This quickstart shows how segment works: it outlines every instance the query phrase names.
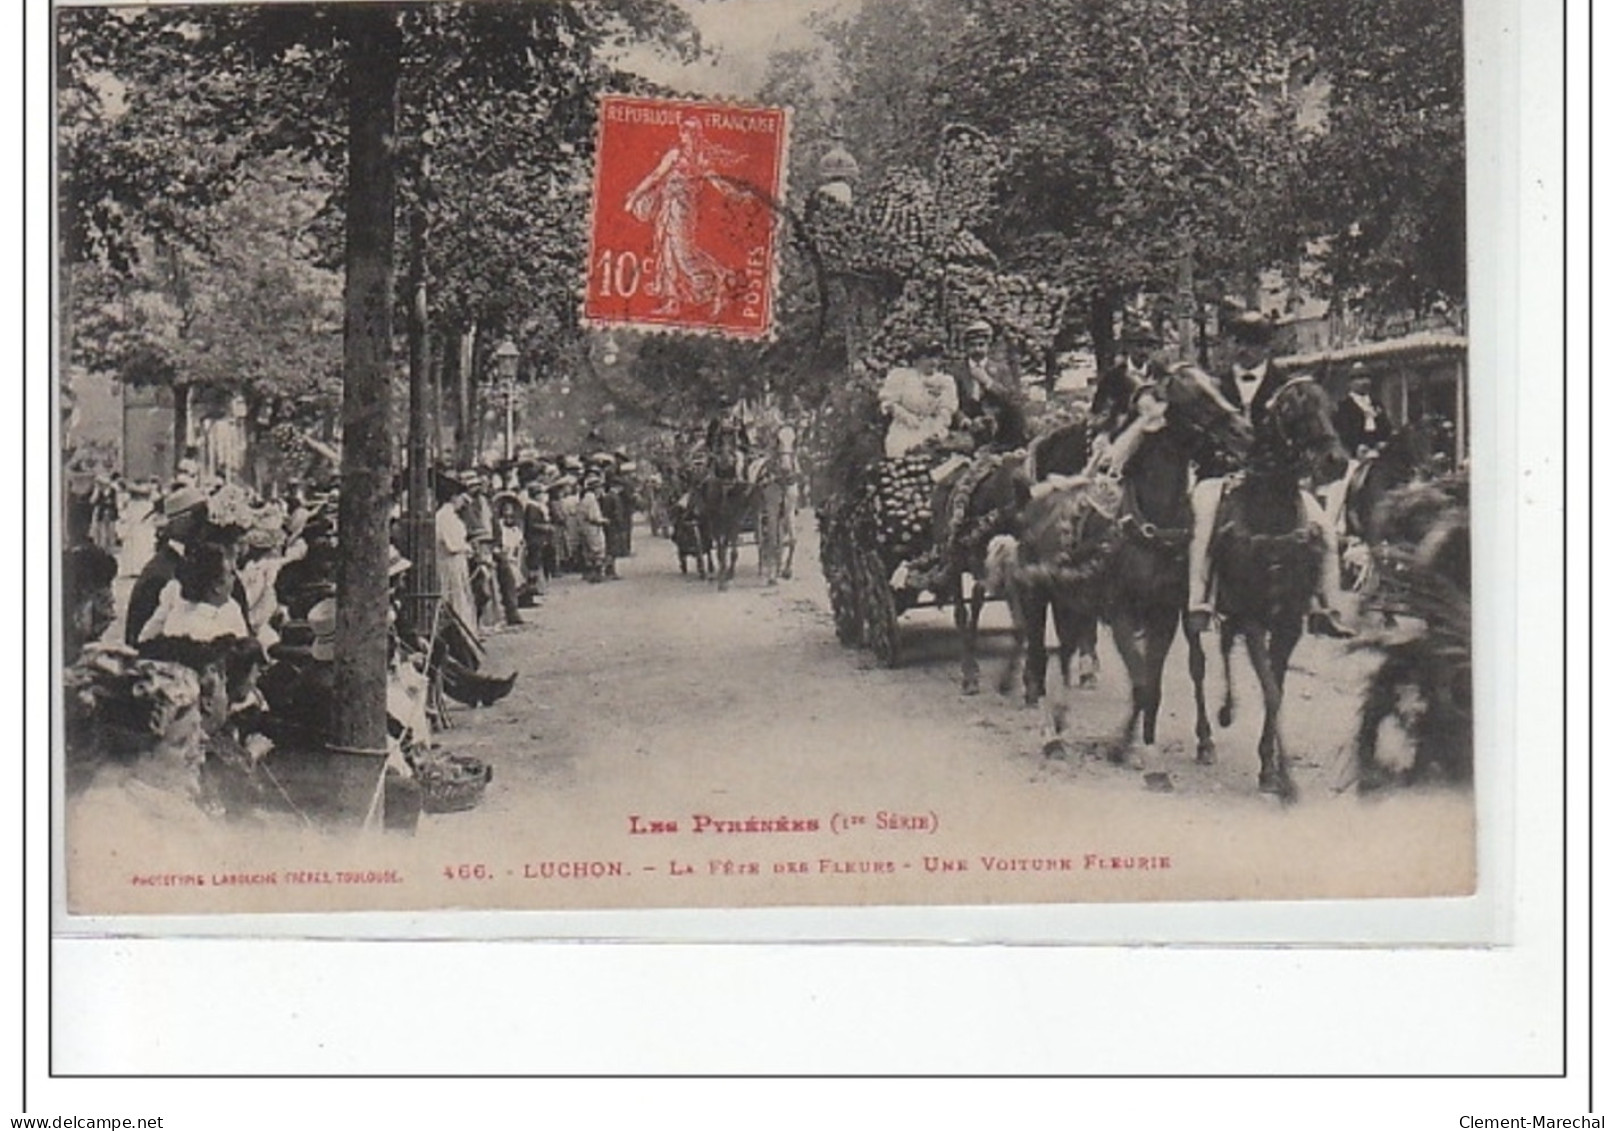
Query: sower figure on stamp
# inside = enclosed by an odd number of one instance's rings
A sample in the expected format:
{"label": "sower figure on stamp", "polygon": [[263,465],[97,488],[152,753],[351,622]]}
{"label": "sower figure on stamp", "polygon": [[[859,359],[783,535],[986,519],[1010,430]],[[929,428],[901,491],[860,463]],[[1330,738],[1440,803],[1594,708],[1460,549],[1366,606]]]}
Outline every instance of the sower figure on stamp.
{"label": "sower figure on stamp", "polygon": [[[1234,345],[1233,362],[1217,375],[1223,394],[1257,426],[1265,418],[1267,406],[1286,382],[1271,363],[1272,323],[1257,312],[1246,312],[1237,318],[1229,331]],[[1209,631],[1215,607],[1215,579],[1212,574],[1211,549],[1217,514],[1227,481],[1222,478],[1205,478],[1196,485],[1192,493],[1193,529],[1189,550],[1190,590],[1186,627],[1193,632]],[[1343,639],[1355,634],[1344,624],[1340,608],[1340,560],[1337,534],[1311,490],[1302,489],[1299,499],[1309,522],[1318,530],[1324,549],[1313,613],[1308,617],[1308,629],[1314,633]]]}
{"label": "sower figure on stamp", "polygon": [[729,274],[721,262],[700,244],[697,233],[701,186],[710,185],[728,198],[743,199],[746,194],[726,178],[721,167],[736,163],[737,155],[707,139],[700,118],[690,115],[680,121],[678,142],[667,150],[654,169],[629,193],[624,206],[636,219],[653,224],[657,271],[655,283],[662,300],[656,314],[677,314],[685,303],[709,307],[716,316],[728,301]]}

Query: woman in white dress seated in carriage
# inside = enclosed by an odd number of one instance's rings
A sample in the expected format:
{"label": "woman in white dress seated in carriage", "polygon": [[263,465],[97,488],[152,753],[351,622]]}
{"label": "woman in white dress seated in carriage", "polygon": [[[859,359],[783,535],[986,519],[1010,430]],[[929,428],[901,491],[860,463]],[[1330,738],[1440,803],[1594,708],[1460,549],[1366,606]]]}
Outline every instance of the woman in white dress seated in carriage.
{"label": "woman in white dress seated in carriage", "polygon": [[956,384],[953,377],[921,358],[915,367],[896,367],[888,373],[879,392],[879,404],[890,421],[885,440],[885,455],[889,458],[898,458],[923,445],[945,439],[959,408]]}

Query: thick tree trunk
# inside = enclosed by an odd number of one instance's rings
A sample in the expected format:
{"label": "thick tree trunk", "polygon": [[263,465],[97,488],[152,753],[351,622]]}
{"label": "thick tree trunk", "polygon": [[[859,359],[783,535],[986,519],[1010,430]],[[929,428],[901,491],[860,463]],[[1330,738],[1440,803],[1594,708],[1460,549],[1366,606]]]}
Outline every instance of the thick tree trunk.
{"label": "thick tree trunk", "polygon": [[1089,320],[1089,330],[1094,352],[1097,372],[1103,373],[1113,364],[1115,357],[1114,314],[1114,295],[1108,286],[1100,285],[1090,293]]}
{"label": "thick tree trunk", "polygon": [[388,610],[388,551],[392,442],[390,432],[392,345],[391,309],[395,224],[393,150],[400,49],[396,12],[388,5],[357,5],[348,11],[348,164],[344,355],[343,431],[339,525],[338,614],[335,648],[333,744],[344,750],[385,756]]}
{"label": "thick tree trunk", "polygon": [[428,409],[429,369],[429,337],[427,292],[424,263],[426,236],[426,214],[418,207],[412,214],[410,276],[411,299],[408,331],[409,357],[408,509],[406,525],[406,552],[412,563],[408,580],[410,597],[405,612],[410,630],[424,637],[429,631],[438,588],[435,567],[435,525],[428,439],[430,417]]}
{"label": "thick tree trunk", "polygon": [[181,461],[188,457],[190,442],[190,386],[182,381],[176,381],[172,387],[173,421],[173,444],[171,473],[177,473]]}
{"label": "thick tree trunk", "polygon": [[457,459],[461,470],[474,465],[477,459],[479,430],[475,399],[473,366],[474,362],[475,326],[474,322],[471,328],[461,333],[458,340],[458,359],[457,378],[459,423]]}
{"label": "thick tree trunk", "polygon": [[1192,240],[1185,239],[1177,270],[1177,317],[1179,346],[1178,353],[1180,362],[1194,362],[1197,358],[1197,326],[1196,322],[1197,304],[1194,286],[1194,246]]}
{"label": "thick tree trunk", "polygon": [[442,388],[445,377],[445,358],[441,334],[432,334],[428,328],[427,340],[429,405],[429,445],[428,454],[435,467],[446,462],[444,458]]}

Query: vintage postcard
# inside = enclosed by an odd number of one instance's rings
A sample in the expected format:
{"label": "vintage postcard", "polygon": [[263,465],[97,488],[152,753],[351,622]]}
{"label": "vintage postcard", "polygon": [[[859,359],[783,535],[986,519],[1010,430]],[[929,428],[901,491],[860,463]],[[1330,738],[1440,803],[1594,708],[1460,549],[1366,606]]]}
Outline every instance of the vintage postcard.
{"label": "vintage postcard", "polygon": [[[1364,902],[1370,908],[1461,905],[1494,888],[1512,773],[1495,673],[1472,628],[1471,473],[1498,428],[1495,367],[1471,366],[1463,4],[1428,0],[1368,25],[1331,3],[1189,6],[1151,0],[1009,6],[970,0],[557,0],[540,4],[68,6],[55,10],[60,553],[54,806],[64,931],[105,916],[747,908],[972,908]],[[1474,529],[1506,543],[1482,493]]]}

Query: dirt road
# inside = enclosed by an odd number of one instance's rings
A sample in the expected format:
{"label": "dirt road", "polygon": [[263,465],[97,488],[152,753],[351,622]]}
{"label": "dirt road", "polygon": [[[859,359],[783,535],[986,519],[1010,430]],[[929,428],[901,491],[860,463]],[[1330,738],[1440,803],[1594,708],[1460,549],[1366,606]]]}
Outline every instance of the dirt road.
{"label": "dirt road", "polygon": [[[1285,728],[1302,799],[1288,807],[1256,792],[1259,693],[1237,655],[1234,674],[1242,708],[1232,728],[1219,733],[1220,762],[1209,768],[1193,762],[1192,707],[1181,641],[1170,658],[1159,753],[1173,791],[1147,791],[1140,774],[1089,753],[1122,722],[1127,695],[1120,661],[1103,637],[1100,689],[1076,694],[1076,754],[1063,760],[1042,755],[1041,713],[992,692],[960,696],[950,615],[920,610],[903,617],[904,666],[888,671],[835,642],[809,515],[804,514],[795,577],[771,589],[756,578],[754,550],[744,549],[739,580],[727,593],[678,572],[669,543],[640,534],[616,584],[561,578],[527,626],[492,638],[491,665],[521,672],[514,693],[493,708],[456,709],[442,745],[492,762],[495,776],[478,810],[424,818],[414,846],[423,860],[485,864],[488,883],[456,891],[473,905],[588,906],[857,902],[952,902],[1328,896],[1469,891],[1474,869],[1472,798],[1439,790],[1365,803],[1335,789],[1366,661],[1332,642],[1304,639],[1292,669]],[[992,604],[984,617],[984,685],[991,687],[1010,646],[1007,610]],[[607,874],[560,877],[567,862]]]}

